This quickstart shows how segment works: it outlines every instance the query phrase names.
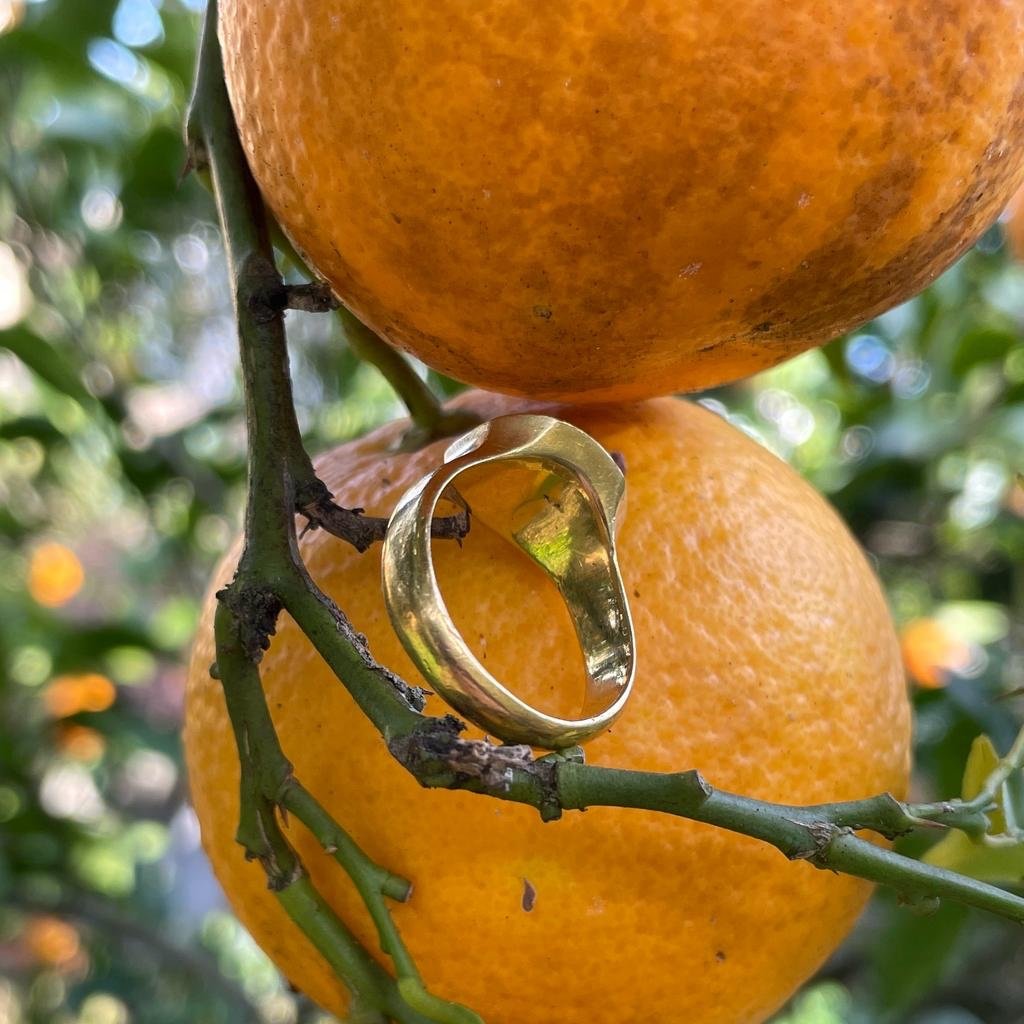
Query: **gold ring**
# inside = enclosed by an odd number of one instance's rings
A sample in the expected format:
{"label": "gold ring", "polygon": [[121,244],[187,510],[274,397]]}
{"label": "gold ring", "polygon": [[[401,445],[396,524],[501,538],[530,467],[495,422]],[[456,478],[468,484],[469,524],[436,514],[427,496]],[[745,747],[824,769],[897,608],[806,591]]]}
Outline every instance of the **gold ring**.
{"label": "gold ring", "polygon": [[[615,531],[625,492],[624,474],[600,444],[575,426],[547,416],[519,414],[500,417],[479,426],[450,444],[441,467],[404,493],[389,521],[382,557],[383,590],[388,613],[401,642],[428,683],[461,715],[501,740],[555,750],[582,743],[608,728],[621,712],[629,696],[635,672],[635,640],[631,616],[615,552]],[[438,502],[459,475],[472,468],[507,461],[522,463],[538,472],[534,484],[500,529],[546,572],[563,596],[572,618],[586,667],[586,690],[580,719],[565,719],[549,715],[520,700],[487,671],[458,632],[440,592],[431,555],[431,523]]]}

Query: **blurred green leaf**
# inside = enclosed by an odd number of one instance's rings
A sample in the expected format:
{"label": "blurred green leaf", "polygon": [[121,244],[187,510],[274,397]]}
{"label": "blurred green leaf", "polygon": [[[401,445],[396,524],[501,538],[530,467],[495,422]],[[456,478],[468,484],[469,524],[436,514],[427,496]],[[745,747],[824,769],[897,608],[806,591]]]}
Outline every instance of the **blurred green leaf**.
{"label": "blurred green leaf", "polygon": [[994,602],[976,601],[954,601],[943,604],[937,611],[936,618],[950,629],[956,635],[969,642],[984,646],[998,642],[1006,637],[1009,629],[1009,617],[1006,608]]}
{"label": "blurred green leaf", "polygon": [[931,915],[924,917],[904,913],[894,918],[888,930],[879,936],[871,948],[872,984],[876,1006],[884,1020],[901,1020],[903,1011],[914,1005],[939,979],[953,956],[969,919],[967,910],[954,904],[947,904]]}
{"label": "blurred green leaf", "polygon": [[776,1024],[847,1024],[852,1003],[849,992],[841,985],[835,982],[824,982],[813,986],[794,1000],[792,1007],[776,1019]]}
{"label": "blurred green leaf", "polygon": [[53,345],[24,328],[16,327],[0,332],[0,347],[11,351],[39,378],[58,391],[87,406],[95,405],[92,397],[82,383],[80,377],[71,369],[67,355],[57,350]]}
{"label": "blurred green leaf", "polygon": [[978,363],[1000,361],[1017,345],[1019,338],[1011,324],[1003,328],[984,326],[964,332],[960,338],[951,365],[952,374],[962,376]]}
{"label": "blurred green leaf", "polygon": [[[922,859],[927,863],[962,873],[982,881],[1012,883],[1024,879],[1024,843],[1008,843],[1004,845],[990,845],[982,838],[974,838],[956,830],[952,831],[929,850]],[[986,782],[1000,762],[1000,756],[988,735],[981,735],[975,739],[966,763],[962,786],[962,799],[971,800],[980,794]],[[1005,787],[1001,787],[996,799],[996,806],[989,814],[991,837],[1002,837],[1007,830],[1007,810],[1005,804]],[[1010,821],[1015,815],[1011,809]]]}
{"label": "blurred green leaf", "polygon": [[997,883],[1016,883],[1024,880],[1024,844],[993,847],[972,840],[962,832],[952,831],[946,837],[928,851],[923,859],[930,864],[959,872],[982,881]]}
{"label": "blurred green leaf", "polygon": [[[986,782],[998,765],[1001,758],[988,735],[980,735],[973,743],[965,768],[961,791],[962,799],[970,801],[980,794]],[[1001,807],[1001,799],[997,796],[998,807],[989,813],[990,825],[989,831],[993,834],[1000,834],[1006,831],[1005,815]]]}

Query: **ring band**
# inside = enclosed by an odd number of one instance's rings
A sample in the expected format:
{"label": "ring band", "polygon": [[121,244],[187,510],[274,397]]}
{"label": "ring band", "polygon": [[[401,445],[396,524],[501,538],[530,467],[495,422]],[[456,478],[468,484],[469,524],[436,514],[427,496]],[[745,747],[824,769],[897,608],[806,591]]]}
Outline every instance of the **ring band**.
{"label": "ring band", "polygon": [[[476,427],[447,448],[442,466],[407,491],[390,518],[382,555],[383,590],[390,619],[406,651],[430,685],[461,715],[501,740],[555,750],[582,743],[608,728],[621,712],[629,696],[635,672],[635,640],[629,607],[615,554],[615,529],[625,492],[624,474],[600,444],[575,426],[547,416],[518,414],[500,417]],[[522,548],[551,578],[566,601],[585,660],[586,693],[580,719],[564,719],[544,713],[519,699],[487,671],[458,632],[440,592],[431,555],[431,524],[437,504],[459,475],[471,468],[507,461],[522,463],[541,471],[535,486],[500,531]]]}

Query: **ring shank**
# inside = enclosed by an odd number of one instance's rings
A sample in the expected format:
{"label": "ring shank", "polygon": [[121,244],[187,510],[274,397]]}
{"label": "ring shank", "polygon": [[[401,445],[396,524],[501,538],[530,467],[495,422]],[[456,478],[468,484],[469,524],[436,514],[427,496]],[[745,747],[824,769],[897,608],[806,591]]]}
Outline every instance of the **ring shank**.
{"label": "ring shank", "polygon": [[[628,603],[615,556],[614,526],[624,493],[623,474],[600,445],[578,429],[548,416],[504,416],[479,427],[450,447],[443,466],[404,495],[390,519],[383,559],[383,584],[388,613],[405,648],[426,679],[457,712],[504,741],[555,749],[579,744],[603,731],[617,718],[629,696],[635,670],[635,644]],[[580,719],[566,719],[544,713],[520,699],[486,670],[457,630],[441,594],[434,570],[429,529],[438,502],[459,475],[474,467],[507,460],[547,470],[542,490],[513,513],[508,535],[551,577],[567,604],[584,657],[587,685]]]}

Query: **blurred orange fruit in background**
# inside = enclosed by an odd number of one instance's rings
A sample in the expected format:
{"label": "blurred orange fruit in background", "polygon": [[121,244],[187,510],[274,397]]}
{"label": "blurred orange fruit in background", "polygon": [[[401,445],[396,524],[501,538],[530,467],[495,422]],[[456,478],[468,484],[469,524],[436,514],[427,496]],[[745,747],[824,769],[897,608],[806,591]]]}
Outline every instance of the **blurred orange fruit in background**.
{"label": "blurred orange fruit in background", "polygon": [[27,923],[22,937],[26,947],[34,958],[40,963],[53,967],[67,966],[77,958],[81,947],[78,933],[74,926],[56,917],[45,915],[32,917]]}
{"label": "blurred orange fruit in background", "polygon": [[108,709],[116,700],[116,687],[110,679],[98,673],[85,673],[63,675],[56,678],[47,685],[43,693],[43,703],[54,718],[65,718],[83,712],[100,712]]}
{"label": "blurred orange fruit in background", "polygon": [[970,647],[946,626],[934,618],[918,618],[908,623],[900,633],[902,655],[908,674],[920,685],[927,688],[937,688],[945,685],[951,674],[964,669],[969,665],[971,656]]}
{"label": "blurred orange fruit in background", "polygon": [[71,549],[59,543],[51,542],[41,545],[32,552],[29,563],[27,581],[29,592],[35,601],[47,607],[58,607],[67,603],[77,595],[83,586],[85,575],[81,562]]}

